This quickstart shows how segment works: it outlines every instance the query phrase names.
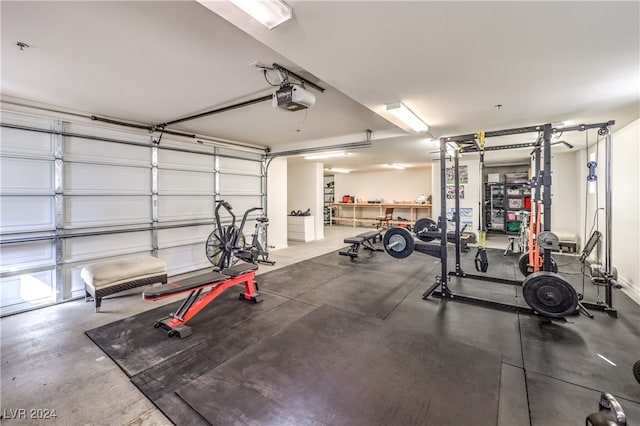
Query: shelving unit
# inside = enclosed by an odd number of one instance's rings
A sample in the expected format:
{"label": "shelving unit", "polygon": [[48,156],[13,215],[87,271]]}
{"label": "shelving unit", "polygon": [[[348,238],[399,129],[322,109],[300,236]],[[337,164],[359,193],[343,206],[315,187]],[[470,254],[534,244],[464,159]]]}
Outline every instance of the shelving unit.
{"label": "shelving unit", "polygon": [[505,215],[505,229],[508,234],[515,234],[519,233],[522,224],[520,212],[524,210],[529,210],[531,201],[531,190],[528,184],[528,173],[512,173],[510,174],[505,174],[506,204],[505,205],[506,210]]}
{"label": "shelving unit", "polygon": [[487,231],[511,234],[515,234],[519,233],[521,225],[521,212],[530,210],[531,192],[528,182],[528,173],[506,173],[501,182],[493,182],[485,184],[485,223]]}
{"label": "shelving unit", "polygon": [[329,181],[325,181],[324,186],[324,224],[327,225],[333,224],[331,222],[332,213],[330,204],[335,201],[335,194],[334,181],[333,180]]}
{"label": "shelving unit", "polygon": [[505,229],[505,219],[504,215],[505,211],[505,185],[502,183],[487,183],[485,189],[485,218],[487,231],[504,233]]}
{"label": "shelving unit", "polygon": [[377,223],[376,217],[384,215],[385,208],[390,207],[394,207],[394,217],[405,217],[408,212],[409,215],[408,220],[391,220],[390,223],[397,225],[413,225],[421,217],[431,217],[431,203],[420,204],[398,203],[330,203],[330,208],[337,208],[337,215],[333,215],[333,210],[330,211],[331,215],[330,219],[333,223],[342,222],[350,222],[355,228],[357,224],[366,223],[371,225]]}

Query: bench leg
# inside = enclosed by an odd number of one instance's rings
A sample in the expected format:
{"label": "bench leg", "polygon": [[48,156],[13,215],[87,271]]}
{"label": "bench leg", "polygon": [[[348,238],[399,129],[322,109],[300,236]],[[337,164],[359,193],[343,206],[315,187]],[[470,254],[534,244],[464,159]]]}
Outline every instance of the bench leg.
{"label": "bench leg", "polygon": [[96,313],[100,312],[100,308],[102,299],[101,297],[95,297],[95,311]]}

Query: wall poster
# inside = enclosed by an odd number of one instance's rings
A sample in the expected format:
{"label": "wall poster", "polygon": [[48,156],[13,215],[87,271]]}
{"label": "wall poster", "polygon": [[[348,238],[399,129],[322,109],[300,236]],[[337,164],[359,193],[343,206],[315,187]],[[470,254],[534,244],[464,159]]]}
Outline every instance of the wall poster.
{"label": "wall poster", "polygon": [[[459,184],[468,184],[468,165],[463,165],[458,167],[459,179]],[[446,184],[455,184],[454,171],[454,167],[449,167],[445,169],[446,179]]]}
{"label": "wall poster", "polygon": [[[455,185],[447,185],[446,188],[446,198],[449,199],[455,199]],[[460,185],[459,188],[459,193],[460,199],[464,199],[464,192],[465,188],[464,185]]]}

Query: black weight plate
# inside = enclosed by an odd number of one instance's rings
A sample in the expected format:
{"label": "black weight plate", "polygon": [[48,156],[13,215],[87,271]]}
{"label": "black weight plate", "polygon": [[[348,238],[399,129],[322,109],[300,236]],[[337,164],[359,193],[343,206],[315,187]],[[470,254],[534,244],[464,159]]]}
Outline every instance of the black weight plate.
{"label": "black weight plate", "polygon": [[421,218],[416,221],[414,226],[414,230],[418,238],[423,241],[428,242],[434,240],[434,237],[429,237],[421,233],[432,230],[437,229],[436,223],[433,219],[427,218]]}
{"label": "black weight plate", "polygon": [[[391,228],[384,234],[383,243],[385,250],[388,254],[395,258],[405,258],[412,254],[414,250],[415,244],[412,234],[404,228],[397,227],[399,228]],[[388,246],[393,245],[393,248]]]}
{"label": "black weight plate", "polygon": [[540,271],[531,274],[524,280],[522,289],[524,299],[530,307],[540,314],[548,317],[559,318],[573,314],[577,311],[578,301],[578,296],[576,291],[571,284],[558,274],[553,272]]}
{"label": "black weight plate", "polygon": [[[528,252],[526,252],[520,256],[518,264],[520,270],[522,274],[526,276],[530,275],[533,271],[533,267],[529,266],[529,256]],[[551,257],[551,266],[552,272],[557,273],[558,269],[557,263],[553,257]]]}

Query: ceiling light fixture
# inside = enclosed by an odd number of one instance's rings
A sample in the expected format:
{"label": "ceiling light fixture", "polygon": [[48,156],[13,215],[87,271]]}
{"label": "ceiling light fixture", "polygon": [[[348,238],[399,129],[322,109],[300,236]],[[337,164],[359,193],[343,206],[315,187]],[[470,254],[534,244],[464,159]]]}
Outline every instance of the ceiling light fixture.
{"label": "ceiling light fixture", "polygon": [[406,169],[406,166],[405,166],[398,164],[393,163],[391,164],[387,164],[386,167],[395,169],[402,170]]}
{"label": "ceiling light fixture", "polygon": [[349,154],[345,152],[326,152],[328,153],[323,153],[304,156],[304,159],[309,160],[321,159],[328,158],[341,157],[348,156]]}
{"label": "ceiling light fixture", "polygon": [[281,0],[231,0],[235,5],[249,15],[254,19],[259,22],[270,30],[287,21],[292,18],[292,9],[288,4]]}
{"label": "ceiling light fixture", "polygon": [[409,127],[416,132],[425,132],[429,129],[428,125],[419,118],[410,110],[402,103],[398,102],[400,103],[395,103],[386,105],[386,110],[400,120]]}
{"label": "ceiling light fixture", "polygon": [[350,169],[336,168],[330,168],[326,169],[328,172],[341,173],[350,173],[351,170]]}

